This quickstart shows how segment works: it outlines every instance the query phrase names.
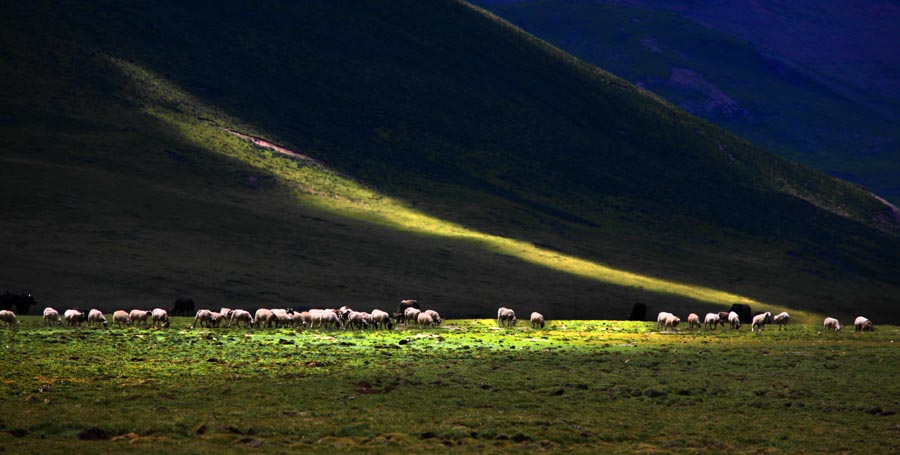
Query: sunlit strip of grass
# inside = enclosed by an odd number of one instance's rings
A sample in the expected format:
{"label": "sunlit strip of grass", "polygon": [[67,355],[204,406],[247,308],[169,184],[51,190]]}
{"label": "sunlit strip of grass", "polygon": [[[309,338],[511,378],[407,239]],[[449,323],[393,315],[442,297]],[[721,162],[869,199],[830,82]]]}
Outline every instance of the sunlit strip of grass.
{"label": "sunlit strip of grass", "polygon": [[[528,242],[479,232],[414,210],[401,201],[382,195],[320,165],[284,156],[272,151],[263,150],[223,130],[222,126],[250,132],[250,128],[199,101],[171,83],[136,65],[111,58],[113,65],[129,78],[143,98],[146,112],[165,122],[186,139],[212,152],[226,155],[277,176],[293,188],[297,198],[306,205],[341,216],[360,220],[414,234],[452,239],[472,243],[487,251],[520,259],[526,262],[562,272],[602,282],[654,292],[670,294],[706,302],[728,306],[734,303],[745,303],[757,306],[761,303],[746,297],[714,289],[655,278],[602,265],[598,263],[538,247]],[[220,125],[198,120],[198,116],[212,119]],[[803,320],[809,315],[793,312]],[[782,309],[768,306],[774,310]]]}

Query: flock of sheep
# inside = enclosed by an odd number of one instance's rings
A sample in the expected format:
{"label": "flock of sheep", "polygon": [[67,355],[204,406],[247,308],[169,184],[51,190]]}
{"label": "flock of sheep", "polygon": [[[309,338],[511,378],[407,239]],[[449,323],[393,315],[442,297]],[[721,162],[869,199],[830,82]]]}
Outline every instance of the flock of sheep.
{"label": "flock of sheep", "polygon": [[[197,311],[190,328],[201,327],[211,328],[223,326],[230,327],[234,324],[238,327],[251,328],[275,327],[280,328],[318,328],[389,329],[393,327],[394,322],[421,327],[434,327],[440,325],[443,320],[438,312],[433,310],[421,310],[415,300],[405,300],[400,303],[402,311],[392,314],[376,309],[370,312],[360,312],[345,306],[338,309],[311,309],[307,311],[295,311],[291,308],[283,309],[273,309],[261,308],[254,313],[241,309],[222,308],[218,311],[203,309]],[[48,307],[43,310],[43,324],[47,326],[59,325],[80,326],[84,323],[90,327],[108,327],[109,321],[101,311],[92,309],[86,313],[76,309],[66,310],[62,315],[55,309]],[[112,326],[141,326],[153,328],[169,328],[170,318],[167,310],[160,308],[151,310],[134,309],[130,311],[118,310],[112,314]],[[0,319],[10,325],[16,325],[15,314],[8,310],[9,318],[0,311]]]}
{"label": "flock of sheep", "polygon": [[[223,308],[219,311],[204,309],[197,311],[190,328],[199,326],[209,328],[220,327],[224,321],[227,327],[234,325],[238,327],[315,328],[391,329],[394,323],[402,323],[408,326],[416,325],[421,328],[440,326],[442,319],[438,312],[429,309],[422,311],[416,300],[403,300],[395,313],[391,314],[385,311],[377,309],[367,312],[356,311],[346,306],[336,309],[313,309],[297,312],[292,309],[258,309],[254,314],[242,309]],[[62,315],[55,309],[48,307],[43,310],[43,323],[48,326],[57,325],[80,326],[84,323],[91,327],[108,327],[108,321],[105,315],[97,309],[92,309],[86,313],[76,309],[66,310]],[[170,324],[169,314],[165,309],[158,308],[151,310],[116,310],[112,316],[114,326],[142,326],[154,328],[168,328]],[[741,323],[739,314],[732,312],[707,313],[702,322],[702,326],[710,330],[715,330],[717,326],[729,324],[732,329],[740,329]],[[762,331],[767,324],[776,323],[780,329],[786,329],[791,317],[786,311],[773,316],[769,311],[755,315],[752,319],[751,332]],[[682,319],[669,312],[659,312],[656,326],[660,330],[676,330]],[[512,309],[501,307],[497,314],[498,327],[511,327],[516,325],[516,315]],[[874,324],[862,315],[854,320],[855,331],[874,331]],[[11,327],[17,324],[15,313],[9,310],[0,310],[0,321]],[[824,330],[841,331],[841,323],[836,318],[828,317],[823,320]],[[542,328],[546,325],[543,315],[534,311],[529,318],[533,328]],[[687,318],[690,328],[701,328],[700,316],[692,313]]]}
{"label": "flock of sheep", "polygon": [[[717,326],[729,324],[732,329],[740,329],[741,323],[739,315],[734,311],[729,312],[707,313],[704,318],[702,325],[709,330],[715,330]],[[762,331],[767,324],[774,323],[778,325],[779,330],[786,329],[791,317],[787,312],[782,312],[774,316],[769,312],[764,312],[755,315],[752,319],[751,326],[751,332]],[[661,330],[676,330],[681,320],[680,318],[669,312],[659,312],[657,320],[657,328]],[[874,331],[874,324],[862,315],[855,319],[854,324],[856,331]],[[825,330],[840,331],[842,326],[837,319],[830,317],[825,317],[823,324]],[[689,328],[701,328],[701,321],[699,315],[691,312],[687,317]]]}

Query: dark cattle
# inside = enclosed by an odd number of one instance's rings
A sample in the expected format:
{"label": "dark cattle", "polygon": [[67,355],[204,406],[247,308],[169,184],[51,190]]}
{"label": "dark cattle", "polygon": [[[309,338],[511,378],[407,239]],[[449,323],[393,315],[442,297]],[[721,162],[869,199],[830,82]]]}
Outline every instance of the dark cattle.
{"label": "dark cattle", "polygon": [[191,316],[195,315],[195,304],[193,300],[189,297],[180,297],[175,300],[172,311],[170,313],[174,316]]}
{"label": "dark cattle", "polygon": [[629,314],[627,320],[632,321],[642,321],[646,320],[647,308],[645,304],[641,303],[636,303]]}
{"label": "dark cattle", "polygon": [[33,296],[29,293],[24,293],[20,295],[11,294],[7,291],[0,295],[0,310],[14,310],[16,314],[21,315],[28,314],[30,307],[37,304]]}
{"label": "dark cattle", "polygon": [[730,310],[738,314],[739,318],[742,323],[748,324],[752,323],[753,314],[749,305],[743,304],[733,304]]}

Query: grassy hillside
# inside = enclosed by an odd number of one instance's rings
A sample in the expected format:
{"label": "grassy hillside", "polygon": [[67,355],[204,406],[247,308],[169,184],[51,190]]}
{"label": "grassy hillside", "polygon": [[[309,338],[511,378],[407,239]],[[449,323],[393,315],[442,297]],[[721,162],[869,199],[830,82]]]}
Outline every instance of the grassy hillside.
{"label": "grassy hillside", "polygon": [[[193,294],[202,306],[361,305],[415,297],[454,317],[490,314],[500,304],[565,317],[623,317],[636,300],[661,308],[699,311],[746,300],[755,306],[851,316],[864,310],[887,320],[898,317],[898,227],[885,205],[854,186],[776,158],[593,67],[587,66],[490,16],[459,2],[395,2],[377,6],[338,2],[224,4],[214,12],[192,5],[153,3],[126,6],[99,1],[89,5],[33,2],[4,6],[2,92],[0,148],[2,199],[3,256],[0,287],[32,290],[44,304],[113,307],[168,305],[176,294]],[[264,139],[305,156],[293,158],[249,143],[228,130]]]}
{"label": "grassy hillside", "polygon": [[659,95],[690,112],[746,137],[767,150],[863,185],[896,204],[900,203],[900,188],[896,177],[900,172],[900,128],[896,119],[897,111],[889,99],[858,95],[823,82],[826,77],[745,41],[671,13],[588,1],[581,2],[544,0],[495,3],[487,0],[482,2],[495,13],[582,59],[612,72]]}

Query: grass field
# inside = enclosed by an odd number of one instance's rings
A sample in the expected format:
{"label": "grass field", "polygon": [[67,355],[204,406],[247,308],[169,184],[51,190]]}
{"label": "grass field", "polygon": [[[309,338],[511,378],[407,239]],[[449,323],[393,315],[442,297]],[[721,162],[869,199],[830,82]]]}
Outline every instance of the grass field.
{"label": "grass field", "polygon": [[38,316],[25,316],[17,329],[0,329],[0,453],[204,453],[447,452],[571,451],[577,453],[897,453],[900,447],[900,359],[898,326],[880,326],[874,333],[822,332],[819,325],[795,325],[780,333],[773,325],[759,335],[746,330],[656,332],[654,323],[607,321],[551,321],[546,329],[498,329],[492,320],[450,320],[438,329],[396,329],[391,331],[188,329],[190,319],[176,317],[170,330],[41,328]]}

